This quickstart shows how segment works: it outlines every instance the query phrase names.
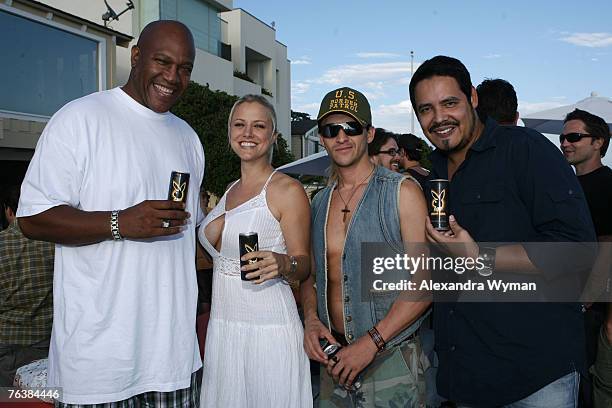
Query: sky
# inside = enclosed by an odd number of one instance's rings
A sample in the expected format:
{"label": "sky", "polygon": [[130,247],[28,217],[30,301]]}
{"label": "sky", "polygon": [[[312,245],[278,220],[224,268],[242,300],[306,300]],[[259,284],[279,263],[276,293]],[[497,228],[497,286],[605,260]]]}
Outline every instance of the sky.
{"label": "sky", "polygon": [[[460,59],[469,70],[475,86],[486,78],[502,78],[512,83],[518,95],[520,115],[524,115],[576,102],[596,92],[601,96],[612,97],[612,0],[582,1],[516,0],[512,2],[442,0],[427,2],[385,0],[365,1],[310,0],[301,2],[285,0],[234,0],[233,7],[242,8],[268,24],[275,21],[276,39],[288,46],[288,57],[291,61],[291,110],[305,112],[316,118],[321,98],[330,90],[346,85],[362,91],[368,98],[372,107],[373,125],[397,132],[411,132],[411,109],[408,90],[411,72],[410,51],[414,51],[414,70],[423,61],[437,55],[448,55]],[[414,119],[414,133],[422,137],[420,126]],[[612,165],[612,152],[603,160]]]}

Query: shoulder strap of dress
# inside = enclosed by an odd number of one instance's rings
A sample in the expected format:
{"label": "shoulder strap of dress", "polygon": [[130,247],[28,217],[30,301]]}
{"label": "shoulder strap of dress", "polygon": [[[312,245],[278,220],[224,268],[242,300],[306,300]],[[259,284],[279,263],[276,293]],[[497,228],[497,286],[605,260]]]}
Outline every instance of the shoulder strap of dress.
{"label": "shoulder strap of dress", "polygon": [[[229,192],[240,180],[241,179],[238,179],[231,183],[224,193],[220,200],[219,200],[218,204],[223,203],[225,202],[226,198],[226,197]],[[216,206],[215,207],[216,209]]]}
{"label": "shoulder strap of dress", "polygon": [[276,170],[274,170],[268,178],[262,189],[262,191],[266,190],[267,187],[272,178],[276,172]]}
{"label": "shoulder strap of dress", "polygon": [[239,179],[236,180],[230,184],[226,191],[225,190],[224,196],[241,180]]}

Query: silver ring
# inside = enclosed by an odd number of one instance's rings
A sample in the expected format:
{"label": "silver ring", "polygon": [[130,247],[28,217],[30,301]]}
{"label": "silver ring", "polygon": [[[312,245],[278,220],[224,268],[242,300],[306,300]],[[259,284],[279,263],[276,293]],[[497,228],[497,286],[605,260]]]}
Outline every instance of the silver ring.
{"label": "silver ring", "polygon": [[170,226],[170,221],[166,220],[163,220],[162,223],[162,228],[169,228]]}

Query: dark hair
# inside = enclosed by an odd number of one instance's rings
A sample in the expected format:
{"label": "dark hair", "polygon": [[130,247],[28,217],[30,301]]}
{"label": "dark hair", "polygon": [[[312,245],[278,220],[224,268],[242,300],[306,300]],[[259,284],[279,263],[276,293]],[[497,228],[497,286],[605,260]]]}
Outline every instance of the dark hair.
{"label": "dark hair", "polygon": [[583,110],[575,109],[575,110],[567,114],[564,120],[564,124],[571,120],[579,120],[583,122],[588,133],[594,138],[599,138],[603,139],[603,144],[600,150],[600,156],[604,157],[608,148],[610,140],[610,128],[602,118]]}
{"label": "dark hair", "polygon": [[416,107],[415,94],[415,89],[418,83],[434,76],[442,76],[451,77],[455,79],[460,89],[466,96],[468,102],[471,106],[471,96],[472,84],[470,75],[467,69],[461,61],[455,58],[439,55],[427,60],[420,65],[412,77],[409,86],[409,90],[411,103],[414,110],[418,114]]}
{"label": "dark hair", "polygon": [[2,209],[9,208],[16,214],[19,200],[20,196],[20,185],[10,185],[5,188],[3,193],[0,199],[1,199]]}
{"label": "dark hair", "polygon": [[368,145],[368,155],[371,156],[375,155],[379,153],[382,146],[390,139],[396,140],[396,134],[388,131],[383,128],[376,128],[374,137],[372,141]]}
{"label": "dark hair", "polygon": [[410,133],[406,134],[402,134],[398,135],[396,139],[398,144],[399,148],[403,150],[407,156],[411,161],[420,161],[422,157],[423,150],[422,145],[423,141],[418,137],[413,134]]}
{"label": "dark hair", "polygon": [[517,97],[515,90],[512,85],[508,81],[501,79],[486,79],[477,87],[478,99],[478,105],[476,109],[482,121],[486,117],[490,117],[501,124],[514,124],[516,118],[518,106]]}

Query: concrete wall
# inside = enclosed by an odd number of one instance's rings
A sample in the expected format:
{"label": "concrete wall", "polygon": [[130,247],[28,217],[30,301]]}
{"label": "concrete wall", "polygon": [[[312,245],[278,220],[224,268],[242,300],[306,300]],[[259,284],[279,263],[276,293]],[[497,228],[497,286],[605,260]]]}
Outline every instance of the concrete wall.
{"label": "concrete wall", "polygon": [[[37,0],[42,3],[98,24],[103,25],[104,23],[101,17],[107,10],[103,0],[98,1],[94,0]],[[132,19],[131,15],[135,10],[130,10],[121,16],[118,21],[114,21],[108,26],[112,29],[132,36]],[[116,13],[123,11],[126,7],[126,0],[106,0]],[[139,1],[134,1],[135,5]]]}
{"label": "concrete wall", "polygon": [[228,9],[232,9],[233,7],[233,0],[216,0],[218,1],[205,0],[208,1],[210,3],[216,3]]}
{"label": "concrete wall", "polygon": [[274,85],[270,88],[275,98],[275,107],[277,111],[279,131],[283,134],[290,147],[292,142],[290,137],[291,129],[291,102],[290,85],[291,81],[290,74],[290,64],[287,58],[287,46],[275,41],[274,81]]}
{"label": "concrete wall", "polygon": [[239,97],[249,94],[257,94],[257,95],[261,94],[261,87],[258,85],[242,79],[235,77],[233,78],[234,90],[233,94]]}
{"label": "concrete wall", "polygon": [[227,22],[227,31],[224,33],[224,27],[222,23],[222,41],[231,45],[231,57],[234,70],[246,73],[246,63],[245,50],[242,46],[241,35],[242,31],[241,18],[239,10],[232,10],[232,11],[220,13],[220,16],[223,21]]}
{"label": "concrete wall", "polygon": [[192,80],[203,85],[209,84],[211,90],[220,90],[232,94],[234,90],[234,84],[233,67],[232,63],[197,48],[196,53],[196,58],[191,76]]}
{"label": "concrete wall", "polygon": [[11,148],[31,149],[35,147],[36,143],[46,124],[46,121],[29,121],[12,118],[6,118],[0,117],[0,147]]}
{"label": "concrete wall", "polygon": [[265,61],[275,59],[275,32],[272,28],[241,9],[236,9],[231,11],[220,13],[221,18],[228,23],[227,42],[232,46],[232,61],[234,65],[234,69],[247,74],[247,56],[246,49],[247,47],[261,55],[263,59],[252,65],[251,72],[255,80],[262,78],[263,82],[259,84],[270,90],[274,79],[271,65],[266,67]]}
{"label": "concrete wall", "polygon": [[[272,27],[241,9],[236,9],[231,11],[220,13],[221,18],[227,22],[228,28],[222,39],[232,46],[232,60],[235,70],[246,73],[260,85],[270,91],[273,96],[269,99],[275,107],[278,119],[278,130],[282,133],[290,148],[292,143],[290,135],[290,111],[291,107],[290,90],[290,65],[287,59],[287,47],[275,40],[276,32]],[[256,59],[251,59],[247,73],[247,48],[258,54]],[[240,79],[240,82],[234,81],[240,89],[234,89],[234,94],[243,96],[245,89]],[[250,89],[256,89],[250,85]],[[256,93],[260,93],[259,89]]]}

